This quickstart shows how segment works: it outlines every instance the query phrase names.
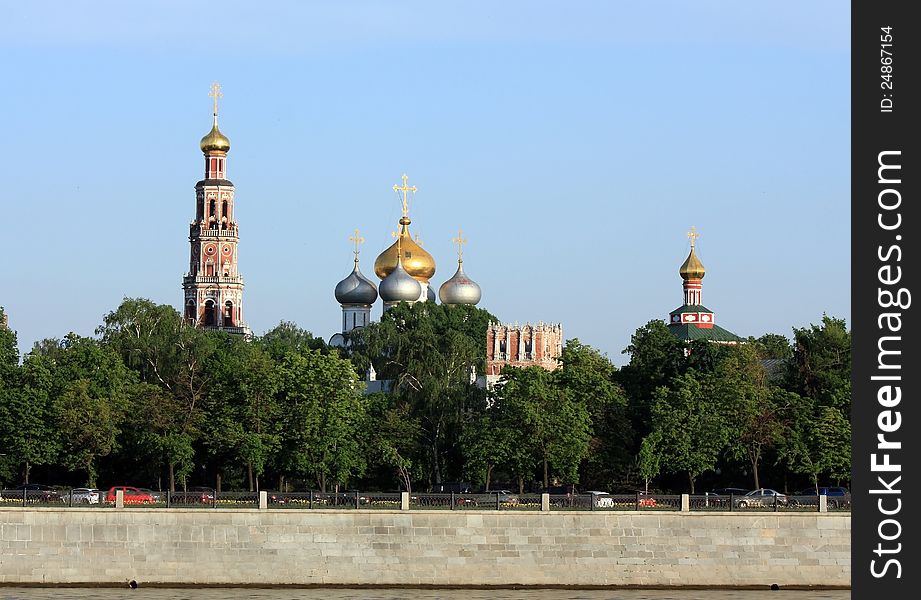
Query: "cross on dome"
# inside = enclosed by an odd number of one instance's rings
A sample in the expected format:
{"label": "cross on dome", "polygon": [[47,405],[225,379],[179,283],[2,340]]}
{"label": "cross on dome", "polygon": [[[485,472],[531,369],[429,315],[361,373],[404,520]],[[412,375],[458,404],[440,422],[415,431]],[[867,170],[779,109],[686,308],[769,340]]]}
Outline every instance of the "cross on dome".
{"label": "cross on dome", "polygon": [[458,261],[462,263],[463,250],[463,246],[469,241],[462,237],[462,230],[459,228],[457,237],[451,239],[451,241],[458,246],[457,255],[458,253]]}
{"label": "cross on dome", "polygon": [[408,193],[410,192],[415,193],[417,190],[416,186],[407,186],[408,178],[407,174],[403,174],[402,179],[403,185],[401,186],[394,184],[393,186],[393,190],[398,193],[402,192],[401,200],[402,204],[403,217],[408,217]]}
{"label": "cross on dome", "polygon": [[687,235],[691,242],[691,248],[693,249],[695,246],[696,239],[700,237],[700,235],[697,231],[695,226],[692,226],[690,230]]}
{"label": "cross on dome", "polygon": [[213,98],[213,113],[215,117],[218,115],[218,99],[223,96],[222,92],[220,91],[221,85],[217,82],[211,83],[211,91],[208,95]]}
{"label": "cross on dome", "polygon": [[349,237],[348,239],[353,242],[355,247],[353,251],[355,258],[356,263],[359,259],[360,249],[360,245],[365,242],[365,238],[360,236],[359,228],[354,230],[354,235]]}

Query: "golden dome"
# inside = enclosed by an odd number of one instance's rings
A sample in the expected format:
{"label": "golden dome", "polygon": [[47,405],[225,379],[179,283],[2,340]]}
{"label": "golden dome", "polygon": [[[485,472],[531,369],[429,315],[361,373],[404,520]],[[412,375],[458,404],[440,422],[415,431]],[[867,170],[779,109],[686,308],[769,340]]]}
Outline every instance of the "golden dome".
{"label": "golden dome", "polygon": [[695,279],[702,279],[705,274],[705,268],[697,256],[693,245],[687,258],[679,270],[680,275],[684,280]]}
{"label": "golden dome", "polygon": [[230,140],[223,134],[219,130],[217,122],[217,118],[215,115],[213,127],[210,132],[201,139],[200,146],[201,150],[206,153],[214,151],[228,152],[230,148]]}
{"label": "golden dome", "polygon": [[435,262],[432,256],[414,241],[409,234],[408,227],[412,220],[405,216],[400,219],[400,238],[378,256],[374,265],[375,274],[382,280],[395,269],[398,261],[398,243],[402,250],[402,266],[409,274],[418,281],[427,283],[435,273]]}

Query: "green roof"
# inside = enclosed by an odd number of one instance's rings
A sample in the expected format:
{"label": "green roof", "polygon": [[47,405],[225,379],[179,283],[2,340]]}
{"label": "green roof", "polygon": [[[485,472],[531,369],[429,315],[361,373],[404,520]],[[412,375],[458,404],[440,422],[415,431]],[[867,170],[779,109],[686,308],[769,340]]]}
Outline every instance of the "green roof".
{"label": "green roof", "polygon": [[684,305],[672,311],[670,314],[699,313],[712,313],[713,311],[701,305]]}
{"label": "green roof", "polygon": [[[678,338],[686,341],[703,340],[717,342],[741,342],[743,339],[735,334],[715,324],[711,327],[707,328],[702,328],[694,324],[668,324],[669,331]],[[697,311],[687,311],[690,312],[699,312]]]}

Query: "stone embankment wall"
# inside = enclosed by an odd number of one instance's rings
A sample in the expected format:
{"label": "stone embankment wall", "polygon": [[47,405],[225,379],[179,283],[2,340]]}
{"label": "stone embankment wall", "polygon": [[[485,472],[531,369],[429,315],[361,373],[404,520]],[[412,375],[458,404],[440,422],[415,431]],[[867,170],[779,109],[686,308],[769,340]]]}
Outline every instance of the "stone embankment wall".
{"label": "stone embankment wall", "polygon": [[21,509],[0,508],[0,584],[138,583],[192,584],[381,585],[758,586],[848,586],[850,582],[850,516],[826,513],[730,513],[524,512],[271,510],[97,509]]}

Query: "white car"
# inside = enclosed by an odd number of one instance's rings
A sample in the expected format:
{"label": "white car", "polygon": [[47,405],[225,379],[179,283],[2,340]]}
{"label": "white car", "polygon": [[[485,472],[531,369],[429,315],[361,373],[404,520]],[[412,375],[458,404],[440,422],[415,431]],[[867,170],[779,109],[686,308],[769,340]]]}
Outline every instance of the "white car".
{"label": "white car", "polygon": [[73,488],[69,493],[62,494],[61,501],[66,504],[71,504],[75,505],[80,504],[99,504],[100,500],[100,492],[98,489],[90,488]]}
{"label": "white car", "polygon": [[592,502],[594,507],[599,508],[614,508],[614,499],[608,492],[600,491],[587,491],[586,494],[592,495]]}

